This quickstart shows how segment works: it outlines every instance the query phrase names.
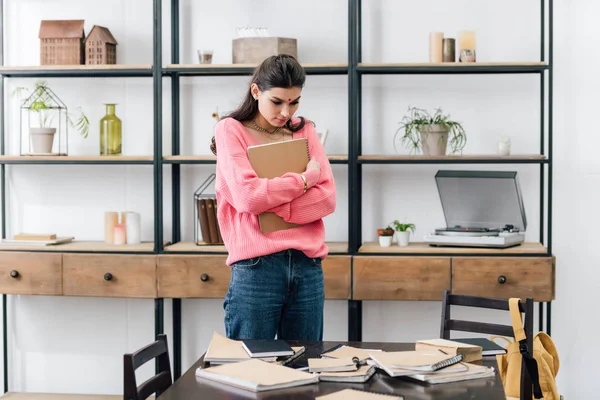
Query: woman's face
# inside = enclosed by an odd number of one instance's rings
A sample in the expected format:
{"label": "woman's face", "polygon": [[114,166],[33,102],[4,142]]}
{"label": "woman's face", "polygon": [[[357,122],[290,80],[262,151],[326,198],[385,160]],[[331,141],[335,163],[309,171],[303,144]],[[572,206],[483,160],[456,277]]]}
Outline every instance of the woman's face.
{"label": "woman's face", "polygon": [[270,124],[271,126],[278,127],[285,125],[290,118],[294,115],[298,108],[302,89],[298,87],[284,88],[271,88],[270,90],[260,91],[256,84],[252,84],[251,90],[254,97],[258,101],[259,115],[257,116],[259,124],[261,122]]}

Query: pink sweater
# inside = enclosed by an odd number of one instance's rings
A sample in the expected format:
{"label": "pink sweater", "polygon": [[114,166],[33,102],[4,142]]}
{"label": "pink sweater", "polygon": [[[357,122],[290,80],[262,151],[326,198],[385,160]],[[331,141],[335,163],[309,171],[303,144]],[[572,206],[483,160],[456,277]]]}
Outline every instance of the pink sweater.
{"label": "pink sweater", "polygon": [[[296,249],[302,251],[310,258],[324,258],[329,252],[324,240],[325,233],[322,218],[334,212],[336,205],[336,197],[335,184],[330,164],[312,124],[307,121],[303,129],[294,133],[293,138],[308,138],[310,156],[315,157],[321,167],[320,172],[312,170],[304,174],[307,179],[308,189],[304,194],[304,183],[299,173],[289,173],[274,179],[258,178],[248,159],[247,148],[252,145],[260,144],[239,121],[229,118],[220,121],[215,128],[215,137],[217,149],[216,195],[218,206],[217,213],[219,225],[225,246],[228,252],[227,266],[240,260],[266,255],[288,249]],[[259,229],[258,215],[266,211],[274,212],[288,222],[302,224],[300,227],[263,234]]]}

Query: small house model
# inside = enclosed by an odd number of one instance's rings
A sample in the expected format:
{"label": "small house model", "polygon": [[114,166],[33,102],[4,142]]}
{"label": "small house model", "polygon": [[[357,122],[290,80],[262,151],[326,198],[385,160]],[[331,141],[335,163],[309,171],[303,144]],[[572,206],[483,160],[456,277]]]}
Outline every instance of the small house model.
{"label": "small house model", "polygon": [[84,28],[84,20],[42,20],[39,33],[40,45],[40,65],[79,65],[84,63],[84,41],[85,37]]}
{"label": "small house model", "polygon": [[116,48],[117,42],[109,30],[103,26],[94,25],[85,40],[85,63],[94,65],[99,64],[116,64]]}

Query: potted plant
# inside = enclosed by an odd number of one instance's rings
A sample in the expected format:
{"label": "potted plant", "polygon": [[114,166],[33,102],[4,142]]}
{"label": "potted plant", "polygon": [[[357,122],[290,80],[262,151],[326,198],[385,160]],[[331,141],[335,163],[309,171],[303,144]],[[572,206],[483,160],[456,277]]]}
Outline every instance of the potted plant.
{"label": "potted plant", "polygon": [[48,86],[45,81],[39,81],[35,83],[33,90],[23,87],[18,87],[14,90],[13,95],[20,96],[24,93],[28,96],[22,99],[22,104],[21,108],[31,113],[36,117],[31,120],[34,124],[29,126],[29,131],[33,153],[44,154],[48,154],[52,153],[54,138],[57,129],[55,121],[56,116],[61,118],[61,113],[64,113],[64,117],[69,124],[74,128],[78,130],[83,137],[87,138],[89,131],[89,121],[86,115],[81,111],[76,123],[74,123],[64,104]]}
{"label": "potted plant", "polygon": [[446,155],[448,142],[451,147],[451,154],[461,153],[466,143],[467,139],[464,128],[459,122],[451,120],[449,115],[443,113],[441,108],[436,109],[433,115],[425,110],[414,107],[409,107],[408,114],[404,116],[394,137],[394,146],[396,149],[396,142],[399,132],[404,130],[404,134],[401,138],[402,143],[410,150],[411,154],[415,153],[420,147],[424,155],[439,156]]}
{"label": "potted plant", "polygon": [[409,244],[410,234],[412,230],[413,234],[416,228],[415,224],[409,223],[401,223],[397,220],[391,222],[396,232],[396,236],[397,240],[399,246],[406,246]]}
{"label": "potted plant", "polygon": [[387,228],[380,229],[379,228],[377,232],[379,237],[379,245],[382,247],[387,247],[391,246],[394,233],[394,229],[389,226],[385,227]]}

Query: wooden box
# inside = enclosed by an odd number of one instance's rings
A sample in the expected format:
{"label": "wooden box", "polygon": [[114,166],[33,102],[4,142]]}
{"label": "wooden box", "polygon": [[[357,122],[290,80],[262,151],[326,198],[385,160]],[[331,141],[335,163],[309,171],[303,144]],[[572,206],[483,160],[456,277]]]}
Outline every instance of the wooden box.
{"label": "wooden box", "polygon": [[233,59],[233,64],[258,64],[268,57],[280,54],[287,54],[297,58],[297,40],[292,38],[270,37],[252,37],[248,38],[242,38],[234,39],[232,47]]}

